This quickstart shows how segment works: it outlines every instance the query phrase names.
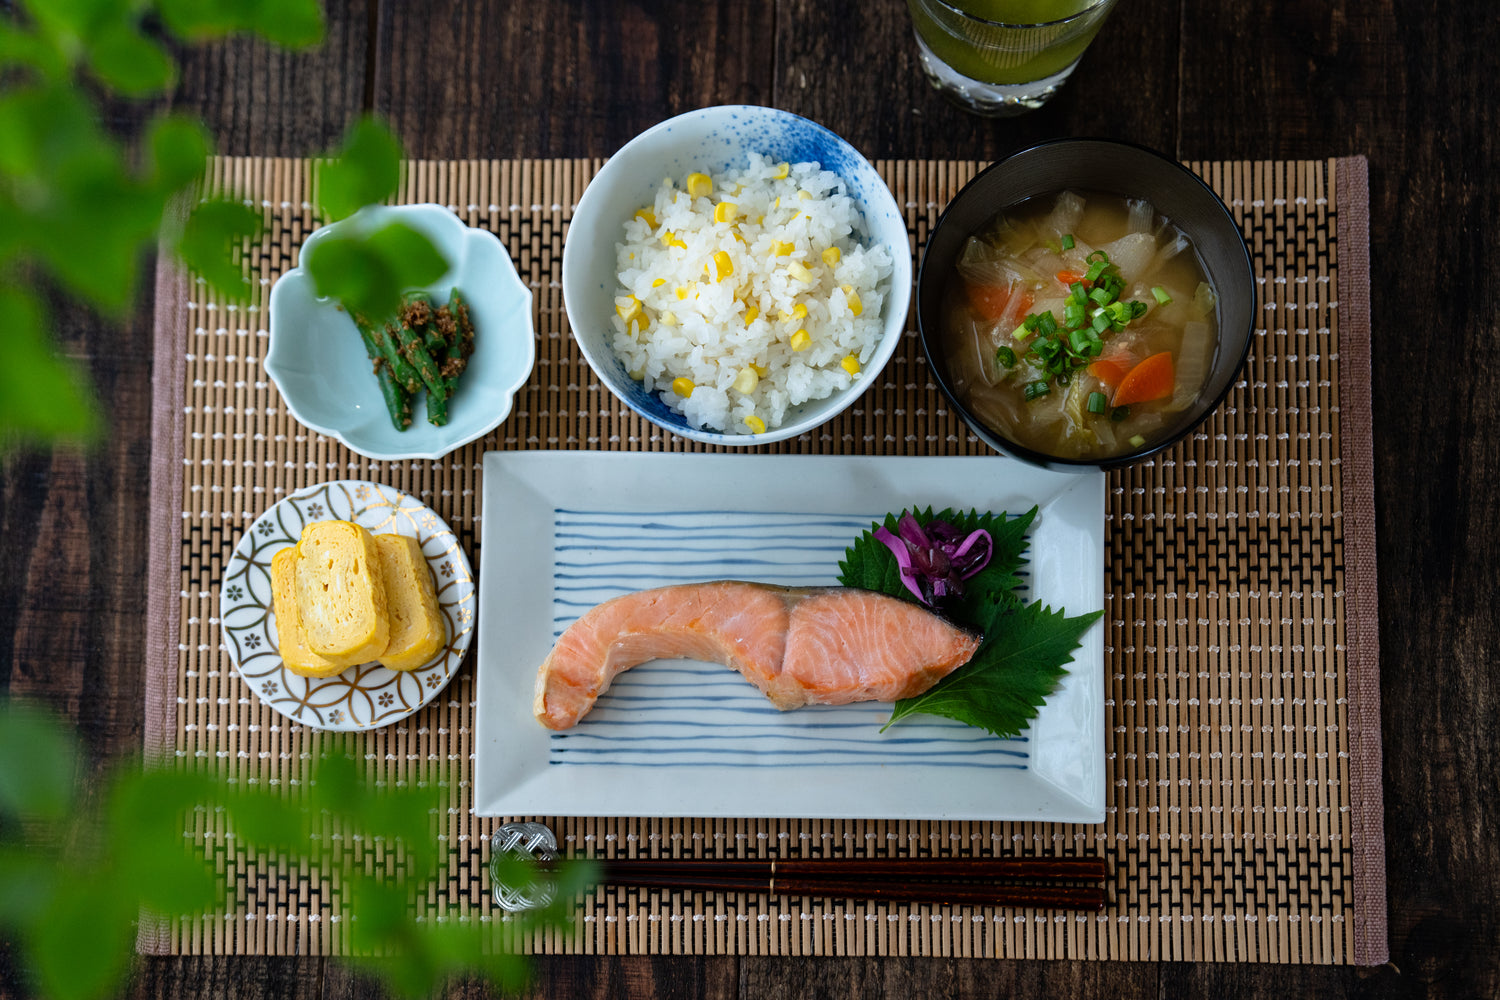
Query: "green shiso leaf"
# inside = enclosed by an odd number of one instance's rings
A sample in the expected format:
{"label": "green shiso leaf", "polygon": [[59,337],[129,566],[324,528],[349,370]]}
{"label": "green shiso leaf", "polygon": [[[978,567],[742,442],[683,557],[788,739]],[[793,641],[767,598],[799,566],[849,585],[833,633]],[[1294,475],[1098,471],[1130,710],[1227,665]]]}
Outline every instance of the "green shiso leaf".
{"label": "green shiso leaf", "polygon": [[[1074,617],[1036,602],[1028,605],[1022,601],[1020,569],[1025,565],[1026,534],[1038,514],[1036,507],[1021,515],[922,510],[912,511],[919,524],[945,520],[966,534],[983,528],[992,536],[993,554],[985,569],[966,581],[963,596],[943,607],[942,613],[952,621],[984,636],[980,647],[971,661],[918,697],[897,702],[888,726],[912,714],[939,715],[981,728],[999,737],[1015,736],[1024,730],[1064,673],[1085,632],[1103,615],[1102,610]],[[873,530],[864,532],[847,551],[840,565],[840,582],[846,586],[869,589],[916,603],[902,584],[894,555],[874,537]],[[888,514],[882,524],[894,534],[899,515]]]}

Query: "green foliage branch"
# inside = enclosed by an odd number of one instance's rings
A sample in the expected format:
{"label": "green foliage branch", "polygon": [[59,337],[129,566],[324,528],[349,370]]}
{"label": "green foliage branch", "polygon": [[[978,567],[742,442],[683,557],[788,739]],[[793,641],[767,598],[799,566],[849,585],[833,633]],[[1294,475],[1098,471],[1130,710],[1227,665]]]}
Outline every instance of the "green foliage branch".
{"label": "green foliage branch", "polygon": [[[251,204],[226,196],[197,202],[182,220],[173,206],[192,203],[214,145],[202,123],[165,111],[150,115],[137,142],[121,139],[103,129],[105,95],[148,101],[165,97],[177,83],[178,68],[167,44],[201,42],[246,33],[297,50],[321,44],[325,28],[318,0],[21,0],[0,10],[0,350],[8,361],[0,369],[0,454],[15,447],[97,439],[106,423],[80,366],[58,353],[49,302],[62,295],[82,303],[114,323],[127,316],[136,298],[142,267],[159,242],[226,299],[243,299],[252,289],[241,258],[265,227],[262,213]],[[375,316],[391,311],[401,288],[434,280],[447,267],[429,241],[407,227],[395,224],[362,238],[332,241],[314,274],[319,290]],[[324,220],[338,220],[396,191],[401,146],[384,127],[369,119],[354,124],[342,155],[319,170],[319,209]]]}
{"label": "green foliage branch", "polygon": [[[141,768],[138,761],[123,763],[95,783],[98,794],[84,800],[75,791],[79,751],[66,726],[31,705],[0,702],[0,936],[16,942],[34,990],[54,1000],[91,1000],[115,994],[129,970],[138,918],[166,919],[232,913],[239,906],[209,857],[208,837],[191,832],[215,826],[248,862],[266,871],[304,869],[327,886],[353,962],[403,997],[430,996],[450,975],[478,975],[506,990],[522,986],[528,967],[518,946],[537,930],[571,928],[577,897],[593,879],[593,868],[576,862],[544,876],[557,879],[555,903],[536,911],[483,921],[476,912],[421,913],[425,902],[446,883],[449,852],[442,834],[451,788],[439,770],[431,769],[394,784],[372,779],[360,740],[329,733],[308,769],[276,785],[228,785],[221,777],[194,767]],[[542,877],[527,861],[502,864],[500,876],[521,885]],[[364,845],[362,853],[344,849],[356,839]]]}

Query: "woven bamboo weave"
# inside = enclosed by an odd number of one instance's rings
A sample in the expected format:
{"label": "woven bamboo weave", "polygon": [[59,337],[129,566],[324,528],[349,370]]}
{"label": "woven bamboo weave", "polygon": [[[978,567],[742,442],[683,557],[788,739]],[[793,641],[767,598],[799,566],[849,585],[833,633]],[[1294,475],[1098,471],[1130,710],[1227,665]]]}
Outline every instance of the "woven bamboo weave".
{"label": "woven bamboo weave", "polygon": [[[1103,915],[609,889],[581,900],[577,934],[538,936],[529,946],[543,952],[787,955],[905,955],[1321,963],[1382,962],[1386,953],[1371,491],[1365,163],[1359,160],[1189,163],[1229,205],[1252,250],[1261,309],[1244,378],[1199,432],[1155,459],[1110,476],[1106,534],[1106,668],[1109,811],[1105,824],[740,820],[549,819],[567,851],[625,855],[788,856],[1106,854],[1114,870],[1111,905]],[[560,286],[561,255],[571,213],[599,161],[412,162],[396,201],[437,203],[499,236],[534,295],[538,362],[509,419],[487,437],[438,461],[372,462],[295,423],[264,372],[270,284],[296,262],[302,239],[316,227],[306,161],[223,157],[212,164],[209,189],[237,194],[264,208],[270,229],[249,260],[260,291],[249,305],[228,305],[163,265],[158,280],[147,757],[210,764],[230,783],[276,782],[295,774],[318,736],[265,708],[241,682],[219,644],[217,581],[239,535],[271,503],[303,486],[340,477],[379,480],[410,492],[444,516],[478,566],[482,454],[489,449],[712,450],[644,424],[598,384],[569,335]],[[192,830],[230,882],[235,902],[228,913],[179,919],[147,929],[141,949],[165,953],[339,954],[346,946],[329,901],[335,889],[317,873],[271,867],[236,852],[212,813],[199,814]],[[418,906],[483,922],[500,919],[487,898],[488,835],[497,822],[471,814],[475,686],[471,659],[446,691],[414,717],[362,737],[378,778],[398,781],[431,763],[449,769],[448,878]],[[912,324],[891,363],[857,404],[817,432],[763,449],[769,453],[943,455],[986,453],[934,388]],[[905,210],[913,253],[919,253],[942,208],[982,163],[884,160],[875,164]]]}

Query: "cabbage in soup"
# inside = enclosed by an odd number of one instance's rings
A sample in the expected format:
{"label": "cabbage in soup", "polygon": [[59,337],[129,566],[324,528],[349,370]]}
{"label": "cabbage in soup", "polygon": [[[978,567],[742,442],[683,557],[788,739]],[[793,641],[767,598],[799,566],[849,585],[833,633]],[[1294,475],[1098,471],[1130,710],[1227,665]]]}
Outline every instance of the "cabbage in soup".
{"label": "cabbage in soup", "polygon": [[946,300],[942,328],[950,382],[970,412],[1002,435],[1036,452],[1067,459],[1106,459],[1137,450],[1168,436],[1201,393],[1210,372],[1218,338],[1215,297],[1197,253],[1183,233],[1144,200],[1066,191],[1054,197],[1031,199],[1001,213],[966,242]]}

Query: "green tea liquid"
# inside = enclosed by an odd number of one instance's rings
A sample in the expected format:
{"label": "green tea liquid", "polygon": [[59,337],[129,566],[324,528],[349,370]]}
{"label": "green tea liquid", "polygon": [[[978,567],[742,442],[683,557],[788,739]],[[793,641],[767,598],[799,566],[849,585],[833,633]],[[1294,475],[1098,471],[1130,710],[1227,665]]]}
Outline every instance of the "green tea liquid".
{"label": "green tea liquid", "polygon": [[1104,17],[1086,18],[1071,24],[1050,24],[1098,5],[1096,0],[950,0],[949,5],[975,18],[962,18],[933,0],[907,0],[916,31],[933,55],[963,76],[978,82],[1007,85],[1026,83],[1057,75],[1075,64],[1102,25]]}

